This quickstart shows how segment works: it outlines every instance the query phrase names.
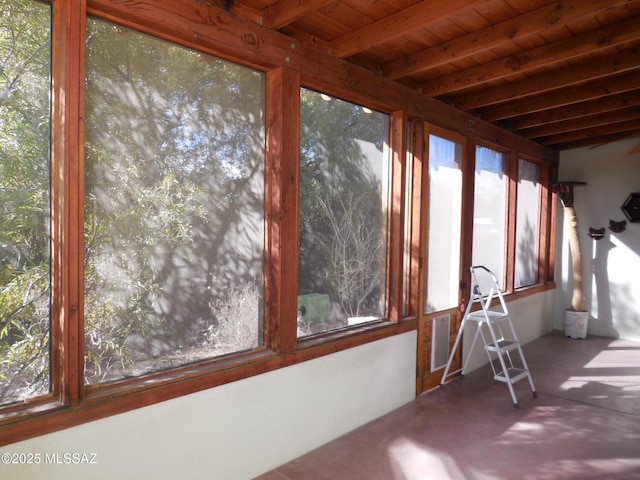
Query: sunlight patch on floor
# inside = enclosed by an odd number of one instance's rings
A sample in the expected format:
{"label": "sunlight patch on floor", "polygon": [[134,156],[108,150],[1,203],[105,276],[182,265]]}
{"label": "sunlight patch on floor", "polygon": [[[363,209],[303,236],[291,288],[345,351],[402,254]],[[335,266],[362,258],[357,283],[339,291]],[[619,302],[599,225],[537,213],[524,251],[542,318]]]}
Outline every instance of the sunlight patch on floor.
{"label": "sunlight patch on floor", "polygon": [[425,473],[428,472],[428,478],[442,480],[468,478],[460,469],[451,456],[441,451],[429,448],[405,437],[401,437],[392,442],[388,449],[388,453],[393,473],[393,478],[389,480],[425,480]]}
{"label": "sunlight patch on floor", "polygon": [[640,392],[640,375],[630,375],[628,376],[579,376],[571,377],[561,385],[561,389],[566,390],[582,388],[588,385],[599,384],[603,389],[602,396],[608,396],[605,388],[614,388],[626,392]]}
{"label": "sunlight patch on floor", "polygon": [[640,469],[640,459],[626,458],[604,458],[602,459],[559,460],[554,461],[554,470],[556,474],[565,478],[600,479],[631,479],[638,478],[638,473]]}
{"label": "sunlight patch on floor", "polygon": [[[610,349],[602,351],[592,358],[584,367],[585,369],[604,368],[617,368],[626,367],[634,369],[640,373],[639,369],[640,361],[640,349],[634,348],[616,347],[615,345],[610,347]],[[623,348],[626,350],[625,355],[620,355],[619,349]]]}

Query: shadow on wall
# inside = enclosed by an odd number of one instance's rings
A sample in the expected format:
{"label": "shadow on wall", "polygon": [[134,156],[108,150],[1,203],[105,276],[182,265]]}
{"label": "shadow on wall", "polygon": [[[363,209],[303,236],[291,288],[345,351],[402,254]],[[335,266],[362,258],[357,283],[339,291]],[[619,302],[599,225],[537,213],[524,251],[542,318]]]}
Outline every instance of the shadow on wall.
{"label": "shadow on wall", "polygon": [[[618,333],[613,325],[612,301],[611,296],[610,282],[608,270],[608,260],[611,249],[615,248],[615,244],[606,236],[598,241],[592,241],[595,251],[593,256],[592,269],[597,307],[597,313],[591,312],[592,318],[589,320],[596,321],[600,326],[601,331],[608,336],[617,337]],[[611,332],[607,334],[603,332]]]}
{"label": "shadow on wall", "polygon": [[[580,216],[580,237],[583,242],[584,277],[586,304],[592,316],[589,325],[589,334],[640,340],[640,284],[637,280],[640,269],[640,223],[628,222],[623,232],[613,232],[608,226],[611,220],[617,222],[626,219],[621,207],[630,192],[640,191],[637,172],[638,155],[629,155],[629,151],[638,141],[617,142],[594,149],[585,148],[561,152],[559,178],[576,178],[588,183],[576,198],[576,207]],[[569,304],[568,291],[572,282],[569,265],[570,255],[566,246],[566,233],[563,228],[564,222],[563,212],[558,209],[558,240],[556,277],[558,285],[554,315],[555,327],[561,329],[563,310]],[[596,228],[605,227],[604,238],[594,241],[587,235],[589,227]]]}
{"label": "shadow on wall", "polygon": [[[587,294],[591,299],[591,320],[593,324],[593,330],[599,335],[614,337],[628,337],[628,332],[634,332],[640,324],[640,315],[631,307],[637,303],[638,289],[632,281],[620,281],[616,279],[614,265],[620,261],[620,257],[627,258],[623,251],[616,255],[616,249],[630,249],[630,255],[637,257],[640,250],[640,241],[630,232],[619,234],[608,232],[601,240],[593,241],[589,250],[593,250],[591,271],[592,279]],[[629,245],[626,241],[630,241],[633,245]]]}

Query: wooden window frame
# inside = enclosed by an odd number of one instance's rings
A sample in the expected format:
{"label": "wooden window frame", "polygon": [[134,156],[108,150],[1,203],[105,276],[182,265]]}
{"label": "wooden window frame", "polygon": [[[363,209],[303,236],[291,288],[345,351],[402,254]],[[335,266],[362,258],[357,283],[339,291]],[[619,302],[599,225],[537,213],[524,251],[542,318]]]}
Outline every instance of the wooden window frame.
{"label": "wooden window frame", "polygon": [[[557,153],[522,139],[437,101],[301,43],[236,16],[212,4],[187,0],[141,0],[135,3],[106,0],[49,0],[53,9],[52,70],[52,263],[51,394],[0,408],[0,446],[5,445],[235,381],[417,329],[415,318],[418,276],[420,272],[419,244],[415,244],[416,206],[420,204],[419,178],[423,167],[419,145],[412,145],[415,176],[409,192],[405,192],[404,172],[406,159],[408,118],[412,118],[412,144],[420,141],[424,121],[464,135],[473,146],[478,138],[533,157],[547,163],[550,180],[557,175]],[[267,79],[266,239],[265,250],[265,346],[253,352],[241,353],[87,389],[82,370],[84,361],[83,306],[83,219],[85,31],[87,14],[265,72]],[[388,319],[298,341],[296,332],[297,300],[297,250],[298,168],[299,110],[296,101],[301,84],[389,114],[391,118],[392,183],[389,231]],[[409,315],[402,318],[404,216],[412,215],[409,293]],[[546,205],[549,221],[544,244],[553,249],[553,221],[556,207],[549,188]],[[545,288],[553,288],[553,251],[545,259]],[[412,195],[412,213],[404,212],[406,194]],[[203,24],[202,18],[215,18],[219,26]],[[463,248],[463,266],[470,257],[470,248]],[[525,295],[539,291],[535,288],[513,295]],[[465,211],[462,222],[469,221],[470,212]]]}
{"label": "wooden window frame", "polygon": [[[505,161],[505,174],[507,177],[507,185],[505,195],[505,234],[503,255],[504,267],[503,278],[497,278],[504,282],[504,286],[505,292],[513,292],[513,264],[515,249],[515,241],[513,237],[515,236],[515,201],[517,178],[514,180],[513,160],[516,155],[514,150],[506,148],[495,143],[477,139],[475,143],[470,149],[473,156],[473,176],[469,179],[474,185],[475,192],[475,179],[476,153],[478,147],[483,147],[504,155]],[[473,258],[473,239],[470,243],[472,251],[469,258]],[[474,207],[470,206],[472,220],[473,222],[474,212]],[[475,198],[473,196],[474,201],[469,205],[475,205]],[[473,232],[471,236],[473,238]]]}
{"label": "wooden window frame", "polygon": [[[473,151],[475,166],[475,147],[485,147],[504,154],[506,158],[506,173],[508,180],[506,199],[505,254],[505,286],[506,298],[512,299],[550,289],[555,287],[553,280],[553,259],[556,253],[552,243],[555,236],[555,210],[551,185],[553,181],[552,173],[555,171],[550,164],[542,159],[514,149],[509,149],[492,142],[476,139]],[[538,258],[537,279],[536,284],[515,288],[516,230],[518,167],[519,158],[540,165],[540,179],[541,187],[540,198]]]}
{"label": "wooden window frame", "polygon": [[[549,203],[551,200],[548,193],[551,188],[551,183],[549,175],[549,165],[525,154],[517,154],[515,158],[516,171],[515,172],[516,190],[519,176],[519,162],[521,159],[528,162],[536,164],[539,168],[539,173],[540,191],[538,200],[539,204],[538,233],[537,272],[537,278],[534,285],[528,285],[516,288],[514,285],[513,292],[525,290],[536,286],[545,284],[548,277],[548,272],[549,232],[551,228]],[[514,242],[517,240],[514,232]],[[514,254],[514,263],[515,261],[515,252]]]}
{"label": "wooden window frame", "polygon": [[[385,107],[390,117],[392,162],[391,199],[389,223],[387,302],[388,318],[375,323],[322,334],[299,341],[297,337],[297,254],[297,235],[299,156],[298,142],[291,139],[299,139],[299,90],[302,82],[299,73],[288,67],[257,63],[219,49],[217,42],[195,41],[189,28],[173,24],[161,31],[155,23],[153,5],[141,21],[123,14],[128,9],[100,0],[87,4],[70,0],[52,0],[53,27],[52,54],[52,264],[51,393],[27,401],[0,407],[0,446],[221,385],[415,329],[410,322],[401,323],[402,279],[403,195],[404,151],[406,147],[406,113]],[[252,351],[233,354],[171,369],[103,384],[84,385],[83,285],[84,193],[84,84],[85,32],[87,15],[113,22],[265,72],[267,95],[266,114],[267,146],[265,180],[265,345]],[[378,108],[383,104],[352,92],[342,92],[347,100]]]}

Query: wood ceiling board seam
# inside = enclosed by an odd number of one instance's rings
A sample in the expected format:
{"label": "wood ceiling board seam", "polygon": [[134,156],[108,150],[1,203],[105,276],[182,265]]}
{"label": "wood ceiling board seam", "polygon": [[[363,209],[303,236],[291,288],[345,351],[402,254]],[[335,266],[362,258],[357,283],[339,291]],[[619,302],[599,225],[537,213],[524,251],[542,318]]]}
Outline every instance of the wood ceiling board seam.
{"label": "wood ceiling board seam", "polygon": [[546,45],[464,71],[455,73],[445,78],[437,79],[422,86],[422,91],[431,96],[436,97],[443,94],[452,92],[491,80],[507,77],[515,73],[522,73],[532,69],[566,61],[573,57],[583,56],[599,49],[608,49],[618,45],[636,41],[640,38],[640,18],[636,17],[574,37],[568,38],[560,42]]}
{"label": "wood ceiling board seam", "polygon": [[640,90],[633,91],[593,100],[584,101],[562,107],[550,109],[536,113],[520,116],[502,123],[503,127],[511,131],[517,131],[574,119],[594,114],[594,112],[606,112],[623,109],[635,106],[640,106]]}
{"label": "wood ceiling board seam", "polygon": [[365,50],[403,34],[410,30],[423,28],[425,24],[435,21],[435,19],[444,18],[452,11],[456,11],[463,8],[471,8],[475,5],[487,0],[431,0],[427,2],[421,2],[386,18],[362,28],[335,40],[331,46],[335,55],[339,57],[347,57],[360,51]]}
{"label": "wood ceiling board seam", "polygon": [[488,89],[456,98],[456,107],[465,111],[502,103],[555,90],[573,85],[584,83],[613,75],[635,70],[640,68],[640,50],[637,46],[611,58],[605,58],[579,66],[573,66],[556,70],[554,75],[549,75],[542,77],[531,77],[517,84],[510,84],[510,88],[499,91]]}
{"label": "wood ceiling board seam", "polygon": [[[561,8],[554,4],[545,6],[527,13],[524,18],[515,17],[483,30],[467,34],[462,37],[451,39],[440,45],[435,46],[421,52],[417,52],[388,63],[383,66],[383,71],[386,76],[392,79],[396,79],[446,63],[455,58],[462,58],[492,47],[510,39],[515,39],[538,33],[542,31],[557,28],[565,29],[564,24],[571,19],[582,18],[593,13],[591,9],[598,11],[610,7],[611,0],[593,0],[588,4],[582,0],[573,0],[569,2],[560,2]],[[622,0],[614,4],[627,3],[631,0]]]}

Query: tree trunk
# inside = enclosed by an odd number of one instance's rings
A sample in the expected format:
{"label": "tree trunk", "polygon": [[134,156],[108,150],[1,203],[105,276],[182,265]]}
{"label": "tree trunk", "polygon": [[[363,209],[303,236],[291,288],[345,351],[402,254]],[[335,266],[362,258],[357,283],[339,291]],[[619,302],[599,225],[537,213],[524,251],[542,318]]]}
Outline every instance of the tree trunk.
{"label": "tree trunk", "polygon": [[564,210],[569,229],[568,233],[569,237],[569,243],[572,260],[573,274],[573,292],[571,304],[571,309],[577,311],[584,311],[583,275],[582,258],[578,227],[578,219],[573,206],[565,206]]}

